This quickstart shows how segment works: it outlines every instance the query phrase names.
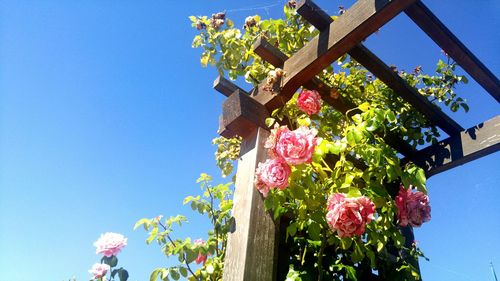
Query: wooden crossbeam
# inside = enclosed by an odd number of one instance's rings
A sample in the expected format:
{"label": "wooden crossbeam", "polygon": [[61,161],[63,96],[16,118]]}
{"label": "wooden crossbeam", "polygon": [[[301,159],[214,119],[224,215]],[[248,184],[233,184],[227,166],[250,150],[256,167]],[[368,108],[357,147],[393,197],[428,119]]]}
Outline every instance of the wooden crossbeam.
{"label": "wooden crossbeam", "polygon": [[[461,132],[463,128],[436,106],[430,102],[418,92],[418,90],[410,85],[373,53],[367,48],[360,43],[351,49],[348,53],[352,58],[361,64],[393,90],[420,112],[433,124],[438,126],[445,131],[449,135]],[[311,0],[305,0],[298,5],[297,12],[320,31],[325,31],[333,21],[332,18]]]}
{"label": "wooden crossbeam", "polygon": [[417,1],[405,10],[405,13],[433,40],[472,77],[500,103],[500,81],[450,30],[421,2],[421,1]]}
{"label": "wooden crossbeam", "polygon": [[247,92],[222,76],[218,76],[215,80],[213,84],[213,88],[224,95],[224,96],[228,97],[236,91],[238,90],[243,93]]}
{"label": "wooden crossbeam", "polygon": [[416,0],[359,0],[348,10],[318,35],[285,62],[284,69],[287,74],[282,83],[282,90],[281,94],[286,97],[292,94],[300,86],[311,79],[338,58],[346,53],[353,47],[377,30],[401,12]]}
{"label": "wooden crossbeam", "polygon": [[[446,139],[436,144],[425,148],[419,151],[416,159],[413,161],[423,167],[426,171],[427,176],[431,176],[445,171],[487,155],[491,154],[500,150],[500,115],[466,130],[458,134],[453,135]],[[408,159],[403,159],[403,163],[408,162]]]}
{"label": "wooden crossbeam", "polygon": [[434,125],[438,126],[449,135],[455,134],[460,132],[464,129],[456,122],[446,114],[437,106],[432,103],[425,97],[419,93],[417,89],[409,84],[399,76],[397,72],[394,71],[380,59],[363,45],[359,44],[349,51],[349,55],[355,60],[361,64],[409,103],[417,110],[421,113]]}
{"label": "wooden crossbeam", "polygon": [[[336,90],[330,87],[318,79],[314,78],[303,84],[306,89],[317,90],[320,94],[323,100],[333,107],[335,109],[344,114],[349,110],[354,108],[357,106],[346,100],[342,99],[342,97],[336,93]],[[253,45],[254,51],[257,55],[266,54],[261,58],[269,58],[270,54],[275,54],[270,60],[276,63],[275,67],[279,67],[286,59],[286,55],[281,52],[280,50],[268,43],[265,39],[261,38]],[[403,155],[411,159],[415,156],[416,150],[399,136],[392,132],[386,132],[384,139],[386,143],[398,151]]]}
{"label": "wooden crossbeam", "polygon": [[246,93],[239,90],[237,90],[225,100],[223,104],[222,125],[234,134],[245,138],[258,127],[267,128],[265,124],[265,119],[270,116],[267,110],[264,106],[253,99]]}
{"label": "wooden crossbeam", "polygon": [[358,0],[352,7],[335,21],[330,24],[328,28],[315,37],[296,53],[285,61],[283,68],[287,74],[281,82],[281,89],[278,91],[267,90],[264,82],[253,90],[251,94],[255,99],[263,104],[271,111],[284,105],[293,95],[296,90],[316,76],[321,71],[364,39],[377,30],[411,4],[418,0]]}

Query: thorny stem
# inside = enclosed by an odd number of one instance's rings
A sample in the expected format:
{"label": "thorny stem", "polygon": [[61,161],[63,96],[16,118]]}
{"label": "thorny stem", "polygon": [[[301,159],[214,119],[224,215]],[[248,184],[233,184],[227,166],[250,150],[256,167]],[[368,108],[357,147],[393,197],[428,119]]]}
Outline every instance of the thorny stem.
{"label": "thorny stem", "polygon": [[[200,280],[198,276],[193,272],[186,258],[186,254],[184,252],[183,257],[184,255],[184,261],[186,265],[189,272],[198,280]],[[176,244],[167,232],[167,235],[166,235],[168,239],[175,248],[176,246]],[[169,229],[159,221],[158,222],[159,224],[165,231]]]}
{"label": "thorny stem", "polygon": [[323,279],[323,270],[322,265],[323,261],[323,255],[326,244],[326,239],[327,237],[326,232],[325,234],[323,230],[323,237],[321,243],[320,250],[318,256],[318,270],[319,274],[318,277],[318,281],[322,281]]}

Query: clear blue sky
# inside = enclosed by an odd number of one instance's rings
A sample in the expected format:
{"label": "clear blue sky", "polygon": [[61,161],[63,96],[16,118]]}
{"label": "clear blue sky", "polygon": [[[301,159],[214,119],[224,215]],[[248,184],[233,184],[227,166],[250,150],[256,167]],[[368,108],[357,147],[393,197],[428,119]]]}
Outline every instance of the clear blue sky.
{"label": "clear blue sky", "polygon": [[[157,266],[168,265],[157,247],[144,245],[144,231],[132,231],[133,224],[138,218],[181,213],[189,215],[191,222],[178,236],[205,237],[208,224],[182,204],[183,197],[200,191],[194,182],[201,171],[216,175],[211,140],[215,135],[223,97],[210,88],[217,73],[212,69],[202,69],[199,64],[199,50],[189,47],[195,33],[186,17],[190,15],[203,15],[224,10],[240,26],[246,16],[258,13],[265,17],[281,17],[281,1],[188,1],[153,0],[149,1],[107,0],[69,1],[41,0],[0,0],[0,281],[59,281],[74,276],[79,280],[89,280],[87,270],[99,259],[92,244],[100,234],[107,231],[120,232],[129,238],[129,245],[119,257],[121,265],[129,269],[132,281],[148,280],[149,273]],[[433,220],[416,231],[417,239],[431,261],[420,263],[425,280],[491,280],[489,260],[500,270],[499,216],[500,212],[500,153],[431,178],[428,183],[431,198]],[[500,75],[500,39],[496,33],[500,30],[500,2],[496,0],[469,1],[463,0],[424,1],[496,75]],[[387,62],[409,69],[422,64],[425,71],[432,71],[441,51],[402,14],[365,43]],[[500,106],[472,81],[456,91],[469,100],[471,113],[453,115],[463,127],[469,127],[500,113]],[[347,6],[354,1],[324,1],[317,2],[332,14],[341,3]]]}

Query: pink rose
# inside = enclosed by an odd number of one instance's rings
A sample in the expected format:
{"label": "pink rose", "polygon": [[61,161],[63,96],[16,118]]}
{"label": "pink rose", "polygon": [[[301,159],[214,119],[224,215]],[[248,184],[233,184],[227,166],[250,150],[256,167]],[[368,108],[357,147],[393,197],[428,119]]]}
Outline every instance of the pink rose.
{"label": "pink rose", "polygon": [[373,202],[367,197],[363,196],[355,198],[346,198],[343,194],[335,193],[329,197],[328,202],[326,219],[329,226],[334,232],[335,230],[340,237],[349,237],[362,235],[365,231],[365,225],[370,222],[374,218],[375,206]]}
{"label": "pink rose", "polygon": [[101,235],[99,239],[93,243],[96,248],[96,254],[102,254],[107,257],[116,256],[127,244],[127,238],[120,234],[109,232]]}
{"label": "pink rose", "polygon": [[289,132],[289,129],[285,126],[280,126],[277,124],[275,124],[274,129],[271,130],[271,134],[270,135],[266,141],[264,147],[268,149],[268,154],[273,158],[279,158],[279,157],[276,151],[276,146],[279,139],[282,133],[287,132]]}
{"label": "pink rose", "polygon": [[315,90],[309,90],[303,89],[299,95],[299,96],[297,100],[297,104],[300,110],[307,114],[311,116],[312,115],[319,113],[321,109],[322,101],[319,93]]}
{"label": "pink rose", "polygon": [[[198,256],[195,260],[196,265],[197,264],[199,264],[203,263],[203,265],[204,265],[207,259],[207,255],[204,255],[200,252]],[[195,245],[199,247],[204,245],[206,243],[201,239],[196,239],[194,242]]]}
{"label": "pink rose", "polygon": [[97,263],[96,262],[88,272],[92,274],[93,275],[93,279],[103,278],[110,269],[110,266],[106,264]]}
{"label": "pink rose", "polygon": [[269,159],[263,163],[259,163],[258,167],[256,171],[256,178],[255,180],[256,186],[266,198],[270,188],[278,188],[282,189],[282,190],[288,186],[288,179],[290,175],[291,170],[287,163],[282,159]]}
{"label": "pink rose", "polygon": [[312,159],[313,154],[315,147],[320,141],[315,137],[317,133],[317,130],[304,127],[300,127],[293,131],[284,131],[280,134],[275,147],[275,151],[278,157],[282,158],[290,165],[299,165],[305,163],[310,163]]}
{"label": "pink rose", "polygon": [[195,263],[198,264],[199,264],[203,263],[204,266],[207,259],[207,255],[203,255],[202,253],[199,253],[198,257],[195,259]]}
{"label": "pink rose", "polygon": [[406,190],[401,184],[398,196],[396,196],[395,200],[398,211],[398,218],[400,226],[406,226],[409,224],[414,227],[418,227],[431,219],[431,209],[428,196],[423,193],[419,191],[415,192],[412,192],[412,186]]}

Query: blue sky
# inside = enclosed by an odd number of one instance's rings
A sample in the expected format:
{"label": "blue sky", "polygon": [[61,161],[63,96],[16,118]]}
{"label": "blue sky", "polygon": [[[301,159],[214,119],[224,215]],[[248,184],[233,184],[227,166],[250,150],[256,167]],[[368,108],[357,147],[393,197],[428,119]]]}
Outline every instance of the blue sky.
{"label": "blue sky", "polygon": [[[205,237],[208,223],[182,205],[182,198],[200,191],[194,182],[201,172],[217,175],[213,157],[214,149],[210,142],[215,136],[223,97],[210,88],[217,73],[212,69],[201,69],[199,62],[199,51],[190,47],[195,32],[188,21],[188,15],[205,15],[224,10],[240,26],[247,15],[260,14],[264,17],[281,17],[282,1],[189,1],[190,5],[168,0],[133,1],[111,1],[0,0],[0,281],[43,281],[64,280],[74,276],[79,280],[89,280],[87,270],[99,259],[92,244],[104,231],[120,232],[129,238],[129,245],[119,257],[121,265],[129,269],[132,281],[148,280],[149,273],[156,267],[170,264],[155,246],[145,246],[145,232],[132,230],[133,225],[139,218],[182,213],[189,216],[191,223],[180,231],[177,236]],[[431,199],[433,220],[416,231],[417,240],[431,261],[421,263],[424,280],[492,280],[489,265],[490,259],[500,272],[500,246],[498,242],[500,205],[496,202],[500,195],[500,155],[498,153],[431,178],[428,183]],[[494,35],[500,28],[500,1],[441,0],[425,2],[495,74],[500,75],[500,38]],[[424,71],[432,72],[436,60],[442,56],[438,47],[402,14],[367,40],[366,45],[387,62],[409,69],[422,64]],[[500,113],[500,106],[477,83],[472,82],[456,91],[468,100],[471,108],[470,114],[457,113],[452,115],[462,126],[469,127]],[[353,1],[324,1],[316,1],[330,13],[336,13],[338,5],[349,6]]]}

